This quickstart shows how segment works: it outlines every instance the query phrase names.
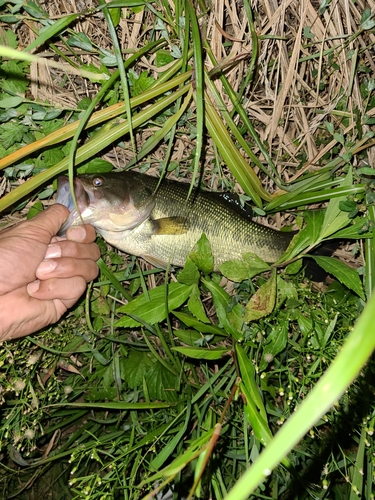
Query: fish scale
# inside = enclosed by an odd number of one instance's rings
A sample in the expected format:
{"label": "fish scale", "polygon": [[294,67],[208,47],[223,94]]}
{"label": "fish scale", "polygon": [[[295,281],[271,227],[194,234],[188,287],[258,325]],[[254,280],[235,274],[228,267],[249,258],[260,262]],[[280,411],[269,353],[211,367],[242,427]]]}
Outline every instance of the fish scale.
{"label": "fish scale", "polygon": [[[239,259],[246,252],[255,253],[265,261],[271,263],[279,259],[289,245],[294,233],[280,232],[252,221],[248,213],[237,204],[226,200],[223,194],[194,190],[188,200],[189,184],[170,180],[163,180],[157,188],[160,179],[136,172],[124,171],[118,173],[83,175],[76,178],[76,190],[78,204],[84,221],[92,224],[107,241],[124,252],[140,256],[157,266],[165,266],[169,263],[178,266],[183,266],[190,252],[203,233],[207,236],[211,246],[215,267],[228,260]],[[79,223],[80,218],[76,216],[69,222],[73,224]],[[115,231],[113,221],[117,221],[119,225]],[[59,181],[59,190],[62,191],[63,181]],[[83,200],[82,187],[87,200]],[[101,186],[96,186],[99,178]]]}

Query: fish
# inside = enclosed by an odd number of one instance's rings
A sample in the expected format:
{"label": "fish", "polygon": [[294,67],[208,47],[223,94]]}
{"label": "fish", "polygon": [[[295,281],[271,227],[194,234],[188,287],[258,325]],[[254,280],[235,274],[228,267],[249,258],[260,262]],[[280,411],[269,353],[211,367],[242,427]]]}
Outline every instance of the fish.
{"label": "fish", "polygon": [[252,221],[252,214],[240,204],[239,199],[229,193],[211,192],[195,188],[189,197],[190,184],[172,180],[159,178],[133,171],[115,172],[85,175],[79,175],[74,178],[74,191],[77,204],[76,208],[70,191],[68,176],[59,176],[56,202],[65,205],[71,212],[61,231],[62,235],[69,226],[85,223],[93,225],[97,232],[111,245],[126,253],[141,257],[155,266],[165,268],[169,265],[182,267],[196,243],[204,233],[210,242],[215,271],[225,261],[241,259],[242,255],[249,252],[255,254],[268,263],[274,263],[284,254],[295,233],[279,231]]}

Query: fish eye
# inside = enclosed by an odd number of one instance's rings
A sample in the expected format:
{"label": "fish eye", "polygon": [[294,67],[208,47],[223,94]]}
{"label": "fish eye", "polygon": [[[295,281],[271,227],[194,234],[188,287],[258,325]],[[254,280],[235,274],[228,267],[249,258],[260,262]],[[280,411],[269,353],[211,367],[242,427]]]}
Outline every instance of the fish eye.
{"label": "fish eye", "polygon": [[93,186],[98,187],[102,186],[104,184],[104,180],[100,177],[95,177],[92,182]]}

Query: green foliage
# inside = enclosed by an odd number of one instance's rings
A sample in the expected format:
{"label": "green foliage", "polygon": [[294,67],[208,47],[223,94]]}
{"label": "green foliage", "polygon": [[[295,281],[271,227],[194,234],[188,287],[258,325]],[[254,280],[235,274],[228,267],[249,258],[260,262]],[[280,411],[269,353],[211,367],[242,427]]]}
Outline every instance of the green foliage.
{"label": "green foliage", "polygon": [[[112,171],[114,157],[118,166],[193,179],[202,167],[201,183],[231,190],[242,186],[241,200],[251,201],[260,215],[291,211],[299,229],[283,258],[273,267],[252,253],[222,264],[216,274],[209,240],[202,234],[182,269],[148,269],[98,241],[101,250],[100,275],[74,309],[56,325],[21,341],[1,344],[0,484],[3,498],[44,498],[43,483],[52,484],[47,494],[72,499],[138,499],[171,485],[175,499],[183,496],[235,500],[242,498],[354,498],[358,491],[364,498],[372,498],[374,430],[373,365],[363,366],[373,349],[372,303],[362,312],[374,286],[374,171],[366,155],[374,140],[375,82],[367,58],[374,21],[369,8],[358,14],[358,4],[351,9],[353,34],[320,36],[319,28],[341,3],[321,2],[316,25],[306,19],[285,36],[272,34],[266,21],[257,18],[248,0],[232,7],[240,10],[245,32],[237,35],[234,22],[220,27],[223,45],[218,52],[204,31],[208,14],[215,19],[220,5],[116,0],[86,12],[50,15],[35,1],[0,3],[0,13],[4,28],[0,35],[0,168],[4,170],[4,191],[0,203],[6,223],[9,209],[27,209],[28,218],[35,216],[51,199],[57,175],[68,170],[83,173]],[[37,64],[30,52],[45,53],[49,69],[57,65],[54,91],[65,94],[70,85],[77,85],[73,101],[36,99],[30,94],[30,63]],[[366,252],[362,267],[355,269],[338,259],[309,253],[327,240],[352,240],[351,253],[358,257],[361,239]],[[305,259],[314,259],[331,277],[321,289],[304,278]],[[105,42],[81,28],[94,19],[108,35]],[[294,54],[294,34],[300,30],[303,49],[288,68],[280,65]],[[231,56],[242,34],[252,50]],[[311,90],[296,69],[305,66],[315,84]],[[17,35],[35,29],[33,40],[20,44]],[[248,69],[242,80],[230,74],[241,63]],[[139,32],[139,48],[120,45]],[[287,95],[284,74],[293,75],[293,92]],[[321,104],[324,88],[338,93]],[[275,84],[263,97],[258,86]],[[277,116],[285,98],[288,114]],[[308,129],[288,135],[307,121]],[[265,108],[257,109],[257,101],[264,100]],[[344,86],[341,82],[344,74],[350,77]],[[350,65],[341,72],[343,60]],[[279,55],[275,46],[285,47]]]}

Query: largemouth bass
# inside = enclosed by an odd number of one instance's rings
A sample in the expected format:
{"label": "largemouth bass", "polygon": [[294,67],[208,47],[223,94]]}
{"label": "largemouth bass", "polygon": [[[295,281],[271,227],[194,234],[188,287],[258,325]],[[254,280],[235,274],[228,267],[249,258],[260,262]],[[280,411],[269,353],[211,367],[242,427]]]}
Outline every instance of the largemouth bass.
{"label": "largemouth bass", "polygon": [[67,206],[71,213],[62,230],[83,222],[92,224],[107,242],[126,253],[142,257],[154,265],[164,267],[169,265],[183,266],[190,252],[204,232],[211,245],[215,268],[227,260],[240,259],[243,253],[250,252],[256,254],[270,264],[279,259],[287,248],[294,234],[290,232],[280,232],[252,221],[248,212],[229,195],[198,190],[194,190],[188,199],[189,184],[164,179],[158,188],[158,178],[132,171],[124,171],[119,173],[109,173],[77,176],[74,180],[74,189],[78,207],[81,215],[75,209],[66,175],[58,179],[57,202]]}

